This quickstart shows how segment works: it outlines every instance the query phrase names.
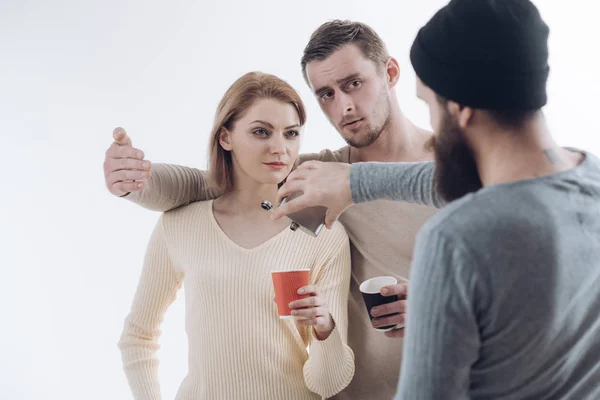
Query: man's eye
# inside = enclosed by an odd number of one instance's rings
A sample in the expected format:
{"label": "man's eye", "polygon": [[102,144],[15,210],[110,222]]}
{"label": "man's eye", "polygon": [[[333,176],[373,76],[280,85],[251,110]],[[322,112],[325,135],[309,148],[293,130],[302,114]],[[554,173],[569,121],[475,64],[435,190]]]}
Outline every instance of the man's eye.
{"label": "man's eye", "polygon": [[326,92],[324,93],[320,96],[322,100],[326,100],[331,98],[333,95],[333,93],[331,92]]}

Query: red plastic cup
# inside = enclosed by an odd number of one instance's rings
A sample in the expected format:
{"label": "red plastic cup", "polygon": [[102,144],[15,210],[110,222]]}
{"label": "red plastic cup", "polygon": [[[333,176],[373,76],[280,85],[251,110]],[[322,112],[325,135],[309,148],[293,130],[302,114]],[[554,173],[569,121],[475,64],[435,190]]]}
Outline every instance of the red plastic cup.
{"label": "red plastic cup", "polygon": [[300,288],[308,285],[310,281],[310,269],[300,269],[302,270],[279,271],[271,271],[275,295],[275,299],[277,306],[280,319],[291,319],[295,317],[291,315],[291,310],[289,307],[289,303],[307,297],[307,295],[299,295],[297,292]]}

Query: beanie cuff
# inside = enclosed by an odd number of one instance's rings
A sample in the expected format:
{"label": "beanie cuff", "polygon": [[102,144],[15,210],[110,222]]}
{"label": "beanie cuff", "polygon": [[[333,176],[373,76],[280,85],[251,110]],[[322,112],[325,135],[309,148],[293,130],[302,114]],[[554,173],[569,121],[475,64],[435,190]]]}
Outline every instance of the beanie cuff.
{"label": "beanie cuff", "polygon": [[438,94],[462,105],[478,109],[499,110],[534,110],[542,108],[547,103],[546,84],[549,73],[549,66],[539,71],[517,72],[503,70],[500,75],[489,75],[489,70],[499,69],[497,66],[486,71],[476,70],[469,66],[451,65],[432,56],[422,42],[421,28],[411,48],[410,59],[416,74],[422,82]]}

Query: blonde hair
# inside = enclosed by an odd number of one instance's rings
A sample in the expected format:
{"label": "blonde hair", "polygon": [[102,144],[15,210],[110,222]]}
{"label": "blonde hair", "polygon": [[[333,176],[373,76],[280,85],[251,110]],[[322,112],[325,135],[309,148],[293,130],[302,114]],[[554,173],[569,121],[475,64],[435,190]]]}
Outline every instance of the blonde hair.
{"label": "blonde hair", "polygon": [[304,125],[306,121],[306,113],[304,105],[299,95],[288,83],[273,75],[260,72],[250,72],[237,79],[228,89],[219,103],[217,109],[211,134],[211,139],[209,151],[209,179],[211,186],[224,194],[233,190],[233,167],[231,153],[223,148],[220,143],[220,136],[222,129],[232,129],[233,125],[243,116],[246,110],[250,108],[255,101],[261,99],[273,99],[292,104],[295,108],[298,114],[300,126]]}

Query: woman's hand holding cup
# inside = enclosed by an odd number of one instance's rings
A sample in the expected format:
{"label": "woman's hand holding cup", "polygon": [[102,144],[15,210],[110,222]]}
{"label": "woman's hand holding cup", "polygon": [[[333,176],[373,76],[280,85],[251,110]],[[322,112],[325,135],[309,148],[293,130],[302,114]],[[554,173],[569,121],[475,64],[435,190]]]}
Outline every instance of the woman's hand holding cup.
{"label": "woman's hand holding cup", "polygon": [[324,340],[328,338],[335,326],[333,319],[323,298],[319,296],[319,291],[315,285],[310,285],[302,287],[298,291],[298,295],[306,295],[307,297],[302,299],[290,302],[288,307],[292,310],[292,314],[296,319],[297,324],[301,326],[312,326],[316,334],[317,340]]}

